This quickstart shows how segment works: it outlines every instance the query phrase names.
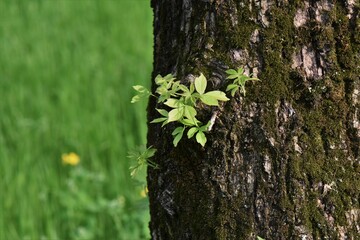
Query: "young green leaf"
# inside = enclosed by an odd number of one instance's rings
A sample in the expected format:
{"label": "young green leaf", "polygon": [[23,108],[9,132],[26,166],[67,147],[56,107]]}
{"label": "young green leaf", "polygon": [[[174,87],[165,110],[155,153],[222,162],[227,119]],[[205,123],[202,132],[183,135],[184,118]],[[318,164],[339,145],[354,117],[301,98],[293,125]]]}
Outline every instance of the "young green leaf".
{"label": "young green leaf", "polygon": [[157,123],[164,122],[163,124],[164,126],[167,122],[168,118],[168,112],[166,110],[162,109],[155,109],[164,117],[158,118],[157,118],[151,121],[150,123]]}
{"label": "young green leaf", "polygon": [[196,141],[202,145],[204,147],[207,140],[205,134],[201,131],[199,131],[196,135]]}
{"label": "young green leaf", "polygon": [[238,85],[236,84],[229,84],[226,89],[226,91],[229,91],[235,88],[238,88]]}
{"label": "young green leaf", "polygon": [[131,102],[131,103],[135,103],[139,101],[140,101],[141,97],[138,95],[136,95],[132,97]]}
{"label": "young green leaf", "polygon": [[226,73],[229,75],[236,75],[237,73],[237,71],[233,69],[228,69],[230,70],[226,70]]}
{"label": "young green leaf", "polygon": [[155,77],[155,82],[157,85],[161,85],[165,82],[167,81],[165,80],[160,74]]}
{"label": "young green leaf", "polygon": [[238,78],[238,74],[233,74],[229,75],[226,79],[237,79]]}
{"label": "young green leaf", "polygon": [[236,92],[239,88],[240,87],[237,87],[233,89],[232,88],[231,93],[232,97],[234,97]]}
{"label": "young green leaf", "polygon": [[201,75],[195,79],[195,87],[196,91],[200,94],[204,94],[205,90],[206,90],[207,82],[207,81],[204,75],[201,72]]}
{"label": "young green leaf", "polygon": [[160,95],[158,98],[158,103],[162,103],[163,102],[170,97],[170,94],[166,95]]}
{"label": "young green leaf", "polygon": [[177,127],[172,133],[173,136],[179,134],[179,133],[184,131],[185,128],[183,127]]}
{"label": "young green leaf", "polygon": [[168,117],[168,112],[166,110],[162,109],[156,109],[162,116],[167,117]]}
{"label": "young green leaf", "polygon": [[184,107],[184,116],[189,119],[192,120],[194,120],[197,113],[194,107],[186,105]]}
{"label": "young green leaf", "polygon": [[148,148],[147,149],[144,154],[144,158],[148,159],[154,156],[157,150],[158,149],[156,149],[151,146]]}
{"label": "young green leaf", "polygon": [[201,124],[201,122],[195,118],[193,119],[184,118],[179,122],[186,126],[192,127],[190,126],[196,126],[200,124]]}
{"label": "young green leaf", "polygon": [[157,118],[151,121],[150,123],[158,123],[167,121],[168,118],[164,117],[166,118]]}
{"label": "young green leaf", "polygon": [[228,98],[227,98],[225,93],[221,91],[215,90],[217,91],[211,91],[204,94],[204,95],[213,97],[214,98],[221,101],[227,101],[230,99]]}
{"label": "young green leaf", "polygon": [[181,82],[179,81],[174,81],[173,83],[172,81],[172,85],[170,82],[169,89],[171,86],[171,91],[174,93],[180,90],[180,85],[183,85],[179,83]]}
{"label": "young green leaf", "polygon": [[182,133],[177,135],[176,135],[173,140],[173,143],[174,147],[178,147],[177,146],[183,135]]}
{"label": "young green leaf", "polygon": [[180,141],[183,135],[185,128],[186,127],[179,127],[175,129],[172,133],[173,137],[175,134],[175,136],[173,140],[173,145],[176,147],[177,146],[179,141]]}
{"label": "young green leaf", "polygon": [[240,74],[243,74],[244,73],[244,69],[240,67],[239,67],[237,71],[239,75]]}
{"label": "young green leaf", "polygon": [[168,74],[163,78],[168,82],[175,79],[173,75],[172,74]]}
{"label": "young green leaf", "polygon": [[186,86],[182,84],[180,84],[178,88],[184,93],[190,93],[190,91],[187,86]]}
{"label": "young green leaf", "polygon": [[158,75],[157,75],[155,79],[155,83],[160,86],[161,85],[170,83],[175,79],[172,74],[169,74],[164,77],[163,78],[160,74]]}
{"label": "young green leaf", "polygon": [[239,88],[239,85],[235,84],[229,84],[227,87],[226,91],[231,91],[231,95],[233,98],[236,92]]}
{"label": "young green leaf", "polygon": [[[180,95],[184,98],[185,105],[186,104],[191,104],[189,105],[194,106],[195,104],[195,95],[193,94],[194,88],[195,87],[191,87],[193,88],[189,90],[186,86],[181,84],[179,87],[182,92]],[[193,86],[193,83],[192,82],[190,86]]]}
{"label": "young green leaf", "polygon": [[198,132],[198,128],[197,127],[193,127],[189,129],[187,133],[187,136],[189,139],[194,136],[195,133]]}
{"label": "young green leaf", "polygon": [[162,85],[160,86],[156,89],[156,93],[158,93],[160,95],[164,95],[168,93],[168,89],[166,88],[167,87]]}
{"label": "young green leaf", "polygon": [[242,68],[238,68],[238,71],[234,70],[235,69],[230,69],[225,72],[228,74],[230,75],[226,78],[228,79],[234,79],[238,78],[242,76],[244,71]]}
{"label": "young green leaf", "polygon": [[168,98],[164,104],[172,108],[176,108],[180,107],[180,101],[178,99],[170,98],[169,99]]}
{"label": "young green leaf", "polygon": [[204,94],[200,96],[200,100],[205,104],[211,106],[218,106],[218,101],[215,97]]}
{"label": "young green leaf", "polygon": [[132,87],[137,91],[141,93],[144,92],[149,91],[143,86],[139,85],[136,85]]}
{"label": "young green leaf", "polygon": [[193,82],[191,82],[190,85],[190,92],[193,93],[195,89],[195,86]]}
{"label": "young green leaf", "polygon": [[139,93],[133,97],[132,96],[131,103],[135,103],[139,101],[143,98],[146,98],[150,96],[151,95],[152,95],[150,91],[144,87],[140,85],[136,85],[132,87]]}
{"label": "young green leaf", "polygon": [[176,108],[172,110],[171,110],[168,115],[168,122],[178,121],[179,120],[183,117],[184,113],[184,108]]}

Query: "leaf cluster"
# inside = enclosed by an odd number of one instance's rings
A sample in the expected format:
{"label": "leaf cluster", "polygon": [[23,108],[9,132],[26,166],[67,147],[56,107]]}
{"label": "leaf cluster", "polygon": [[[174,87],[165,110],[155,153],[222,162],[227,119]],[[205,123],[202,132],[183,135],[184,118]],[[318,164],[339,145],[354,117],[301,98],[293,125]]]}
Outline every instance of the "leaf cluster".
{"label": "leaf cluster", "polygon": [[131,172],[131,176],[134,177],[136,174],[142,167],[147,165],[154,168],[154,169],[158,169],[159,167],[156,163],[150,160],[150,158],[154,156],[157,150],[150,146],[149,148],[143,149],[141,148],[130,151],[129,152],[128,158],[132,159],[132,160],[136,161],[136,164],[130,167]]}
{"label": "leaf cluster", "polygon": [[[212,106],[219,106],[219,101],[228,101],[229,99],[224,92],[217,90],[206,92],[207,84],[207,79],[202,73],[188,86],[182,84],[171,74],[164,76],[158,75],[155,80],[157,87],[154,95],[144,87],[139,85],[132,87],[139,93],[133,97],[132,102],[136,102],[140,99],[146,97],[153,96],[157,97],[157,101],[168,107],[167,109],[160,108],[156,109],[161,116],[150,122],[153,123],[162,123],[162,127],[171,122],[177,122],[181,124],[172,133],[175,148],[183,136],[185,131],[187,130],[187,136],[189,139],[195,136],[197,142],[203,146],[204,146],[207,140],[205,133],[207,132],[210,125],[210,121],[205,124],[200,121],[196,118],[197,116],[196,106],[200,102],[205,105]],[[227,78],[233,80],[233,83],[227,86],[226,91],[230,91],[232,96],[239,90],[246,96],[245,83],[252,80],[258,81],[260,79],[247,76],[242,68],[237,69],[239,70],[230,69],[225,72],[229,75]]]}
{"label": "leaf cluster", "polygon": [[141,99],[145,99],[149,97],[151,95],[152,95],[150,91],[146,88],[143,86],[139,85],[135,85],[134,87],[133,85],[133,89],[137,91],[138,94],[132,97],[131,103],[135,103],[141,100]]}
{"label": "leaf cluster", "polygon": [[257,81],[261,81],[257,78],[252,77],[250,76],[252,75],[248,76],[245,74],[244,73],[244,69],[242,68],[238,68],[238,70],[230,69],[225,72],[229,75],[227,78],[233,80],[233,83],[228,85],[226,91],[231,91],[231,94],[234,98],[235,93],[240,89],[240,90],[244,95],[245,96],[246,94],[245,85],[247,81],[252,81],[250,80]]}
{"label": "leaf cluster", "polygon": [[208,106],[218,106],[220,101],[227,101],[229,100],[224,92],[218,90],[206,92],[207,82],[206,77],[202,74],[193,81],[195,82],[191,82],[189,87],[179,82],[170,74],[163,77],[160,75],[156,76],[155,82],[158,86],[156,92],[159,96],[157,101],[167,106],[170,110],[168,111],[164,109],[156,109],[162,117],[154,119],[151,123],[162,123],[163,126],[171,122],[177,122],[182,125],[178,127],[172,132],[174,146],[176,146],[183,136],[186,129],[188,129],[187,136],[189,138],[195,137],[197,142],[203,146],[204,146],[207,140],[204,132],[206,132],[210,123],[204,124],[196,118],[197,112],[195,107],[199,101]]}

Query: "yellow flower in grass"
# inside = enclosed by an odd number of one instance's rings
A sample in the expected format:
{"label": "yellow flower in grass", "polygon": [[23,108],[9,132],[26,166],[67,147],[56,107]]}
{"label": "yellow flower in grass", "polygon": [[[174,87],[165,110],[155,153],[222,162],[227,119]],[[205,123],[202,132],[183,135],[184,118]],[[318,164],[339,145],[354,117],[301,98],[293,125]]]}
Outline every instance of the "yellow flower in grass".
{"label": "yellow flower in grass", "polygon": [[67,154],[62,154],[62,160],[63,164],[66,164],[74,166],[79,164],[80,160],[80,157],[75,153],[72,152]]}

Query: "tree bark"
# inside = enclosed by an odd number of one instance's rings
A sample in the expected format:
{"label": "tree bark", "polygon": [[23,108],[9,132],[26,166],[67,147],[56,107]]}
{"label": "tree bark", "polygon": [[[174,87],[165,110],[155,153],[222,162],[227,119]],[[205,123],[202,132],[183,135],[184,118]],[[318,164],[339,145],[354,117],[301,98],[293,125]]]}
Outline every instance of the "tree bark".
{"label": "tree bark", "polygon": [[[183,138],[176,148],[172,145],[171,133],[176,125],[149,124],[148,144],[159,150],[153,160],[160,165],[160,169],[148,168],[148,182],[151,218],[150,226],[152,239],[254,239],[258,236],[267,239],[360,239],[360,78],[360,4],[358,0],[338,1],[332,0],[310,1],[288,0],[152,0],[154,15],[154,63],[153,80],[157,74],[172,73],[185,84],[202,72],[210,81],[208,88],[225,90],[227,83],[225,69],[242,67],[260,78],[261,82],[247,84],[247,97],[238,94],[218,109],[199,109],[201,121],[206,122],[217,112],[214,126],[207,135],[208,141],[204,149],[192,139]],[[148,109],[148,121],[158,117],[156,99],[150,98]]]}

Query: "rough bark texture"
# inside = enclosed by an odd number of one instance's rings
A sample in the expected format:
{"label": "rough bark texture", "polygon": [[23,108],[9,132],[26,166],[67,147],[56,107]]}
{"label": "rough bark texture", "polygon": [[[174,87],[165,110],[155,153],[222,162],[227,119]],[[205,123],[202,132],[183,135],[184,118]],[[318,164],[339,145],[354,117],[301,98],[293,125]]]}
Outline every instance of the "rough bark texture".
{"label": "rough bark texture", "polygon": [[[227,84],[224,71],[229,68],[244,67],[247,72],[256,74],[262,81],[248,84],[246,98],[239,94],[221,106],[213,129],[207,135],[208,141],[204,149],[193,140],[183,139],[174,149],[171,135],[174,125],[170,124],[163,128],[158,124],[149,124],[148,143],[159,150],[153,159],[162,169],[148,169],[148,182],[151,216],[150,226],[152,239],[256,239],[256,235],[268,239],[360,239],[360,60],[360,4],[358,0],[339,1],[331,0],[312,1],[286,0],[179,0],[175,1],[153,0],[152,5],[154,12],[154,75],[172,73],[186,84],[201,72],[212,82],[210,88],[224,90]],[[158,116],[155,110],[156,100],[151,98],[148,109],[149,121]],[[205,122],[211,118],[214,109],[200,109],[200,118]]]}

